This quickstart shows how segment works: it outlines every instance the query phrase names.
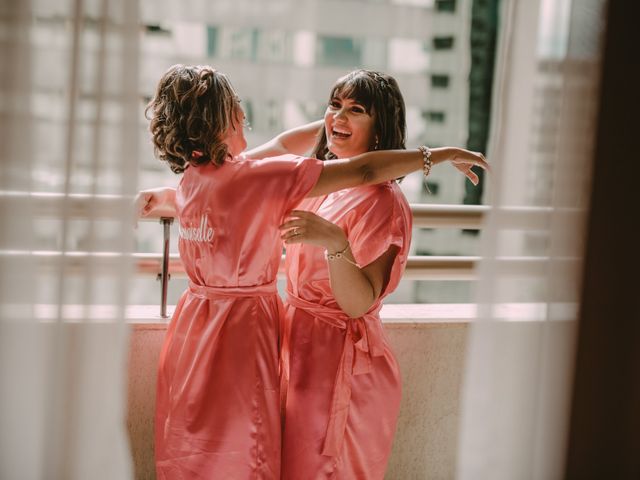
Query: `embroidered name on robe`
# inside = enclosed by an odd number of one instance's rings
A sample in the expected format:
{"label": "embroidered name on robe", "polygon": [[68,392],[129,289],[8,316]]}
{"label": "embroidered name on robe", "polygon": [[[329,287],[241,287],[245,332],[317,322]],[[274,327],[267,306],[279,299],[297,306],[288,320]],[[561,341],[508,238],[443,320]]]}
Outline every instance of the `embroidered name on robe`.
{"label": "embroidered name on robe", "polygon": [[178,226],[178,233],[180,238],[187,240],[198,242],[209,242],[213,239],[214,233],[214,229],[208,225],[208,218],[206,214],[201,216],[198,227],[184,227],[181,225]]}

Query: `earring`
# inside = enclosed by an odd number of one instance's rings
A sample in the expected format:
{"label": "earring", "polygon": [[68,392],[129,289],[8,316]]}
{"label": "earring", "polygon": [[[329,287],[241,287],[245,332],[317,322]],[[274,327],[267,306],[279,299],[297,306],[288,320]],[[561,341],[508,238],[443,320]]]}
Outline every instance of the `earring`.
{"label": "earring", "polygon": [[377,150],[379,145],[379,140],[377,136],[376,135],[375,140],[374,150]]}

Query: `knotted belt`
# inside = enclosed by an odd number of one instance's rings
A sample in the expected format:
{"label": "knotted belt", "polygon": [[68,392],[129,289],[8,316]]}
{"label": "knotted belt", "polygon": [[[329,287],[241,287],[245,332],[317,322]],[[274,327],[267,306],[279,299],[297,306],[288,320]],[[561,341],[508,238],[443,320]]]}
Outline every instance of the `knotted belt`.
{"label": "knotted belt", "polygon": [[335,380],[329,419],[322,454],[328,456],[337,456],[340,452],[343,444],[351,397],[352,385],[352,376],[371,372],[372,364],[372,357],[384,356],[384,337],[381,323],[378,316],[381,306],[359,318],[350,318],[342,310],[336,309],[310,302],[295,296],[291,292],[287,292],[288,303],[292,306],[303,310],[318,319],[332,326],[346,331],[343,348]]}
{"label": "knotted belt", "polygon": [[211,299],[223,297],[239,297],[268,296],[277,294],[277,289],[276,280],[272,281],[272,282],[260,285],[250,286],[241,286],[219,287],[200,285],[198,285],[190,281],[189,284],[189,289],[190,293],[198,297]]}

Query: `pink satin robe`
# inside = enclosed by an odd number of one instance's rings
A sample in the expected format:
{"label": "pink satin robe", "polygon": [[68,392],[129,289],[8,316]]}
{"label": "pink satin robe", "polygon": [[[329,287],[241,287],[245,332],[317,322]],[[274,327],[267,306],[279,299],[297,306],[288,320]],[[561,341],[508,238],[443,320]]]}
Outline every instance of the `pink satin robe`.
{"label": "pink satin robe", "polygon": [[345,190],[327,196],[304,200],[298,208],[311,211],[342,227],[347,235],[355,258],[361,267],[374,261],[392,245],[400,247],[387,285],[381,297],[362,318],[352,319],[341,311],[332,293],[327,263],[322,248],[300,244],[287,246],[286,269],[288,278],[285,325],[285,339],[281,353],[283,364],[283,393],[286,398],[283,443],[282,478],[287,480],[310,479],[330,479],[357,480],[383,479],[392,446],[401,397],[401,380],[396,360],[389,346],[378,313],[381,307],[381,299],[396,288],[406,265],[410,243],[412,219],[407,201],[395,181],[378,185]]}
{"label": "pink satin robe", "polygon": [[180,299],[168,328],[160,358],[157,389],[155,432],[156,471],[159,479],[276,479],[280,478],[281,432],[279,381],[279,345],[282,321],[282,304],[276,289],[276,277],[282,252],[282,244],[278,228],[287,212],[299,203],[316,182],[322,169],[322,162],[288,156],[254,162],[237,156],[220,167],[211,165],[187,168],[177,190],[176,203],[179,219],[179,251],[190,281],[189,287]]}

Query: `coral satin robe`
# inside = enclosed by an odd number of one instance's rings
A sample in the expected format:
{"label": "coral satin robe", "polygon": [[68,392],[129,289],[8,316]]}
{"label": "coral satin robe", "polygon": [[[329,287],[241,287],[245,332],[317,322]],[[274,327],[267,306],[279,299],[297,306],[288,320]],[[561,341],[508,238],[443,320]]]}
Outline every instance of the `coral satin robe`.
{"label": "coral satin robe", "polygon": [[161,353],[158,376],[155,433],[156,468],[159,479],[276,479],[280,477],[281,431],[278,348],[283,307],[276,290],[276,278],[282,251],[279,227],[288,211],[298,204],[316,182],[322,169],[322,162],[312,159],[286,156],[254,162],[239,156],[219,167],[211,165],[187,168],[177,190],[176,203],[179,220],[179,250],[189,278],[189,287],[181,297],[169,326]]}
{"label": "coral satin robe", "polygon": [[318,479],[364,480],[383,479],[392,446],[401,396],[401,381],[396,360],[388,345],[378,313],[381,307],[381,299],[396,288],[405,267],[409,249],[412,223],[410,209],[404,196],[394,181],[378,185],[345,190],[327,196],[304,200],[298,208],[311,211],[342,227],[347,235],[355,258],[360,266],[367,266],[395,244],[399,249],[387,285],[381,296],[362,318],[352,319],[341,311],[332,293],[324,250],[314,246],[299,244],[287,246],[286,269],[288,278],[284,343],[282,351],[283,371],[283,388],[286,395],[283,440],[282,478],[287,480]]}

